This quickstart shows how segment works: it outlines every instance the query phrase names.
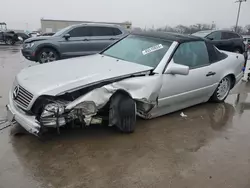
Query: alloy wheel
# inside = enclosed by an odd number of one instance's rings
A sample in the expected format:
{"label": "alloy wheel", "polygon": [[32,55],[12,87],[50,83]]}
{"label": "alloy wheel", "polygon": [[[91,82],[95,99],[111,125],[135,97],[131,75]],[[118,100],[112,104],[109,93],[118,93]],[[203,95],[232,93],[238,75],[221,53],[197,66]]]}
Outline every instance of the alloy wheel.
{"label": "alloy wheel", "polygon": [[40,59],[42,63],[46,63],[51,62],[56,60],[56,54],[54,52],[50,51],[48,51],[44,52],[46,51],[42,52],[41,57],[40,55]]}
{"label": "alloy wheel", "polygon": [[11,45],[12,43],[11,39],[7,39],[6,42],[7,45]]}
{"label": "alloy wheel", "polygon": [[226,78],[223,78],[219,84],[217,92],[217,97],[219,100],[223,100],[228,94],[230,90],[230,78],[228,77],[224,77]]}

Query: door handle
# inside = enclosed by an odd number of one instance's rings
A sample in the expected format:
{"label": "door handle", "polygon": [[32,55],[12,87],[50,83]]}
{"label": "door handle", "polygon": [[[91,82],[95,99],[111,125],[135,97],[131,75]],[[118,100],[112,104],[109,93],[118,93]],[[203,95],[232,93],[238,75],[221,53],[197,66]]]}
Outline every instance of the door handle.
{"label": "door handle", "polygon": [[115,38],[111,38],[108,40],[117,40]]}
{"label": "door handle", "polygon": [[82,40],[84,41],[89,41],[89,40],[85,38],[85,39]]}
{"label": "door handle", "polygon": [[212,76],[216,74],[215,72],[208,72],[206,75],[207,77]]}

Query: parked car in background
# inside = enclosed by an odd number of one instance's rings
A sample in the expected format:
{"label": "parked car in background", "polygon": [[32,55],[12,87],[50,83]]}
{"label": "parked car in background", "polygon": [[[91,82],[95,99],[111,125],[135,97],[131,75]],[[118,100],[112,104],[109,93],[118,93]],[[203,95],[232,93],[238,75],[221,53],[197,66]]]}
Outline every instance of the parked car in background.
{"label": "parked car in background", "polygon": [[7,24],[3,22],[0,22],[0,42],[3,42],[8,45],[14,45],[18,40],[19,42],[18,36],[15,32],[7,29]]}
{"label": "parked car in background", "polygon": [[1,31],[0,29],[0,42],[3,42],[8,45],[13,45],[17,42],[19,41],[18,36],[14,31]]}
{"label": "parked car in background", "polygon": [[82,24],[70,26],[61,30],[52,36],[46,36],[27,39],[23,45],[22,52],[23,56],[32,61],[36,61],[41,63],[45,63],[61,59],[80,56],[88,55],[97,53],[101,51],[111,44],[115,42],[121,38],[127,35],[128,31],[121,27],[116,25],[98,24]]}
{"label": "parked car in background", "polygon": [[52,32],[47,32],[49,33],[44,33],[40,36],[52,36],[56,33]]}
{"label": "parked car in background", "polygon": [[[208,101],[223,102],[227,97],[230,91],[241,79],[243,75],[244,57],[235,53],[219,51],[210,41],[197,37],[159,32],[143,32],[130,34],[107,48],[99,54],[65,60],[29,67],[21,71],[16,77],[9,96],[9,103],[7,107],[9,122],[15,120],[29,132],[38,136],[49,128],[55,128],[59,131],[60,127],[80,125],[87,126],[93,123],[100,123],[106,118],[109,122],[109,126],[116,126],[121,132],[130,133],[135,130],[136,122],[136,114],[146,119],[150,119]],[[77,32],[62,32],[63,36]],[[85,31],[86,25],[80,29]]]}
{"label": "parked car in background", "polygon": [[23,32],[18,32],[15,34],[19,35],[17,36],[22,38],[22,41],[24,41],[29,38],[31,37],[27,34]]}
{"label": "parked car in background", "polygon": [[32,33],[31,31],[28,35],[31,37],[37,37],[42,35],[38,32],[34,31]]}
{"label": "parked car in background", "polygon": [[243,37],[235,32],[231,31],[223,30],[207,30],[205,31],[200,31],[192,34],[192,35],[206,38],[212,41],[213,44],[218,48],[222,50],[238,53],[243,54],[246,60],[247,58],[246,46],[245,46]]}

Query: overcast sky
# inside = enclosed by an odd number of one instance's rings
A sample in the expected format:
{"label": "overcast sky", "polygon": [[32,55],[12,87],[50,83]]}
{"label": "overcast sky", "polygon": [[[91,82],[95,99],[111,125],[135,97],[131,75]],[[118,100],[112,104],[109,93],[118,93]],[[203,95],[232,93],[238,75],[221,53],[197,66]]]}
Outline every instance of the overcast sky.
{"label": "overcast sky", "polygon": [[[228,28],[235,24],[238,5],[234,0],[38,0],[1,0],[0,21],[7,23],[9,28],[24,29],[27,27],[32,30],[40,28],[40,18],[53,19],[58,19],[92,21],[99,21],[116,22],[131,21],[134,26],[145,27],[159,27],[167,25],[174,26],[179,25],[177,24],[189,25],[197,23],[204,23],[211,24],[213,20],[219,28]],[[242,5],[241,15],[239,25],[243,25],[250,24],[250,0]]]}

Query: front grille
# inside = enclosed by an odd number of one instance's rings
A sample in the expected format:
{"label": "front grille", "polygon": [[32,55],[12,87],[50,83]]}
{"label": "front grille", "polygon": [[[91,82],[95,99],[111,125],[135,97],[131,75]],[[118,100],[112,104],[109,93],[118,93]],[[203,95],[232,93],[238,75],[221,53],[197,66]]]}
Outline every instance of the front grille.
{"label": "front grille", "polygon": [[19,85],[15,87],[13,93],[13,98],[16,103],[21,107],[25,109],[27,109],[29,105],[33,98],[33,94],[29,92]]}

